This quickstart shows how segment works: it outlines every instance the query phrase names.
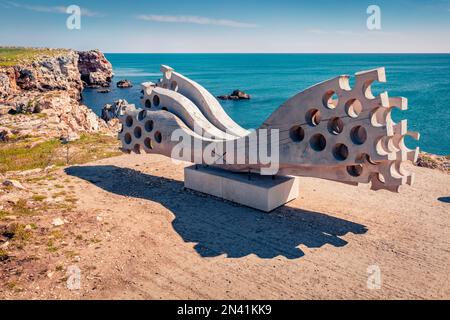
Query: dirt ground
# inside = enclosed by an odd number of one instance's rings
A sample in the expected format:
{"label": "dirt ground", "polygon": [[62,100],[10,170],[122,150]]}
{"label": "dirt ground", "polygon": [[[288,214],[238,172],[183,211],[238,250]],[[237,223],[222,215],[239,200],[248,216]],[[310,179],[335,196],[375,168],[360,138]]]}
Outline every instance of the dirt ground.
{"label": "dirt ground", "polygon": [[[57,184],[63,190],[69,190],[76,206],[62,212],[52,209],[41,216],[33,217],[35,227],[31,232],[32,242],[7,248],[10,257],[0,263],[0,299],[123,299],[348,299],[450,299],[450,175],[437,170],[416,167],[416,184],[396,194],[385,191],[371,192],[367,186],[356,187],[312,178],[300,178],[300,198],[269,214],[183,189],[183,164],[174,165],[169,159],[154,155],[124,155],[55,171],[55,178],[46,182],[48,190]],[[39,188],[33,181],[23,183],[26,189]],[[52,222],[57,216],[64,220],[64,225],[55,226]]]}

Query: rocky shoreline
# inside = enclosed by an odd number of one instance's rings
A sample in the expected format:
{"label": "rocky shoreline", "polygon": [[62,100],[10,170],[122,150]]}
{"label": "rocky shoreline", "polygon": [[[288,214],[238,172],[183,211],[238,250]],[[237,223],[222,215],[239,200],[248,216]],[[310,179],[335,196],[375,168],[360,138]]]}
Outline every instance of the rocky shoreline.
{"label": "rocky shoreline", "polygon": [[[80,51],[64,49],[29,49],[21,48],[23,52],[32,51],[33,55],[24,55],[27,59],[4,63],[0,58],[0,142],[15,141],[26,138],[35,138],[41,141],[58,138],[71,141],[79,139],[82,134],[89,133],[100,133],[115,137],[120,127],[117,117],[129,104],[124,100],[119,100],[107,105],[103,108],[101,117],[97,116],[91,109],[81,103],[82,90],[88,87],[103,90],[109,90],[114,75],[111,64],[100,50]],[[450,172],[450,157],[434,155],[422,152],[419,156],[418,166]],[[239,90],[235,90],[231,95],[218,97],[222,99],[250,99],[249,95]],[[132,86],[130,81],[118,82],[119,86],[128,87]]]}
{"label": "rocky shoreline", "polygon": [[417,166],[432,169],[437,169],[447,173],[450,173],[450,155],[444,156],[436,155],[424,152],[421,152],[418,157]]}
{"label": "rocky shoreline", "polygon": [[38,137],[42,139],[57,138],[68,138],[72,140],[78,139],[81,133],[103,133],[111,135],[115,135],[118,129],[118,123],[113,121],[107,123],[101,119],[90,109],[81,103],[82,90],[87,87],[109,87],[113,77],[112,66],[102,53],[97,50],[86,51],[62,50],[54,51],[42,50],[42,55],[38,50],[33,59],[26,61],[20,61],[16,64],[11,66],[0,66],[0,139],[6,141],[23,137]]}

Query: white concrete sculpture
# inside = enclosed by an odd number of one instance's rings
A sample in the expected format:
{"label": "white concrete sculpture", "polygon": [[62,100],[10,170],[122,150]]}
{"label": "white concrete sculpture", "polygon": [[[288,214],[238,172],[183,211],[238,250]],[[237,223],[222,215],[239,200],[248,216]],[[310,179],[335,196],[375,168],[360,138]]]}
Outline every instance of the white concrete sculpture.
{"label": "white concrete sculpture", "polygon": [[[234,172],[248,172],[266,174],[271,171],[263,172],[269,166],[260,149],[266,149],[279,154],[277,161],[277,175],[309,176],[351,184],[370,183],[373,190],[385,189],[397,192],[402,185],[413,183],[413,173],[405,169],[405,161],[416,162],[419,149],[411,150],[405,146],[404,139],[407,134],[418,140],[420,134],[406,130],[406,119],[394,124],[391,115],[392,108],[407,109],[407,99],[398,97],[389,98],[386,92],[374,97],[371,91],[371,85],[374,81],[385,82],[385,69],[381,68],[357,73],[354,87],[349,86],[349,76],[341,76],[315,85],[294,96],[281,105],[256,131],[251,132],[239,126],[225,113],[217,99],[199,84],[176,72],[168,66],[161,66],[163,77],[155,84],[150,82],[142,84],[143,95],[142,100],[143,108],[129,111],[121,116],[122,130],[119,134],[123,152],[155,153],[199,164],[206,164]],[[180,135],[190,138],[189,150],[179,150]],[[268,139],[262,139],[262,133],[268,133]],[[277,143],[273,144],[274,136]],[[274,150],[275,145],[280,150]]]}

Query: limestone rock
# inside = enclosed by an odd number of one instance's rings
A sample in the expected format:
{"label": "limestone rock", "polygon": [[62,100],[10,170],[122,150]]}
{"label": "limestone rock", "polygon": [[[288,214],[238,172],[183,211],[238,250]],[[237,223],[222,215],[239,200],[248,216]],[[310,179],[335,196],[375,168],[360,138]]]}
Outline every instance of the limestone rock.
{"label": "limestone rock", "polygon": [[60,218],[55,218],[54,220],[53,218],[52,225],[55,226],[61,226],[65,224],[64,220]]}
{"label": "limestone rock", "polygon": [[120,130],[122,125],[121,124],[118,118],[114,118],[107,122],[106,123],[107,131],[104,133],[115,137]]}
{"label": "limestone rock", "polygon": [[14,67],[16,75],[15,76],[16,86],[22,90],[35,90],[43,92],[57,90],[65,90],[69,92],[74,99],[79,99],[82,85],[78,68],[78,54],[73,51],[68,51],[62,55],[55,57],[49,57],[34,61],[29,65],[19,65]]}
{"label": "limestone rock", "polygon": [[107,104],[103,107],[102,111],[101,118],[107,122],[113,119],[117,118],[121,115],[123,115],[125,111],[129,110],[133,110],[136,109],[134,104],[129,104],[126,100],[122,99],[120,99],[115,101],[114,102],[111,106],[111,104]]}
{"label": "limestone rock", "polygon": [[0,127],[0,142],[5,142],[9,141],[11,134],[12,134],[10,129],[5,127]]}
{"label": "limestone rock", "polygon": [[229,95],[222,95],[217,97],[218,99],[225,100],[247,100],[251,98],[252,97],[248,94],[238,89],[236,90],[235,90]]}
{"label": "limestone rock", "polygon": [[6,97],[16,90],[15,76],[15,72],[14,68],[10,67],[2,67],[4,68],[0,68],[0,98],[4,98]]}
{"label": "limestone rock", "polygon": [[97,116],[94,112],[80,102],[83,86],[94,86],[105,87],[109,86],[113,76],[111,65],[100,51],[77,52],[72,50],[60,50],[54,56],[44,55],[38,55],[31,61],[25,60],[12,67],[0,67],[0,142],[8,142],[12,136],[16,139],[37,137],[41,140],[46,140],[54,138],[78,139],[82,133],[92,133],[99,132],[110,135],[116,135],[120,126],[116,121],[108,124]]}
{"label": "limestone rock", "polygon": [[127,80],[121,80],[117,82],[117,87],[120,88],[129,88],[133,87],[133,85],[131,81]]}
{"label": "limestone rock", "polygon": [[232,96],[236,96],[240,99],[249,99],[251,98],[250,95],[242,91],[238,90],[234,90],[232,94],[230,95]]}
{"label": "limestone rock", "polygon": [[19,182],[20,181],[10,179],[8,180],[4,180],[2,184],[5,186],[8,186],[23,190],[27,189]]}
{"label": "limestone rock", "polygon": [[422,153],[419,153],[417,164],[418,166],[433,169],[438,169],[448,173],[450,173],[450,156],[442,156],[431,154],[424,152],[420,152]]}
{"label": "limestone rock", "polygon": [[101,89],[97,90],[97,93],[109,93],[112,91],[109,89]]}
{"label": "limestone rock", "polygon": [[89,51],[78,51],[78,68],[81,75],[81,80],[89,87],[109,87],[113,77],[112,66],[102,53],[98,50],[93,50]]}

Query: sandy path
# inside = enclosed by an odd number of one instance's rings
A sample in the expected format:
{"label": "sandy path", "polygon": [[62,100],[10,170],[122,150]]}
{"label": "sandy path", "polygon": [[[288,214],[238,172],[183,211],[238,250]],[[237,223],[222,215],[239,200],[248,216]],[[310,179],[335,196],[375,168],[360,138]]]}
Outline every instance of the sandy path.
{"label": "sandy path", "polygon": [[[83,166],[70,168],[65,171],[80,180],[76,190],[83,209],[98,211],[109,226],[108,240],[95,250],[87,250],[81,254],[82,288],[78,293],[67,293],[68,297],[91,298],[226,298],[258,299],[339,298],[450,298],[449,266],[450,260],[450,204],[437,199],[450,196],[450,176],[435,170],[416,168],[417,183],[400,194],[393,194],[385,191],[373,192],[364,186],[357,188],[337,183],[307,178],[301,178],[301,197],[288,205],[268,214],[183,189],[182,176],[182,165],[175,165],[161,156],[137,156],[133,155],[106,159]],[[367,267],[375,264],[381,269],[381,289],[367,289],[368,272]]]}

